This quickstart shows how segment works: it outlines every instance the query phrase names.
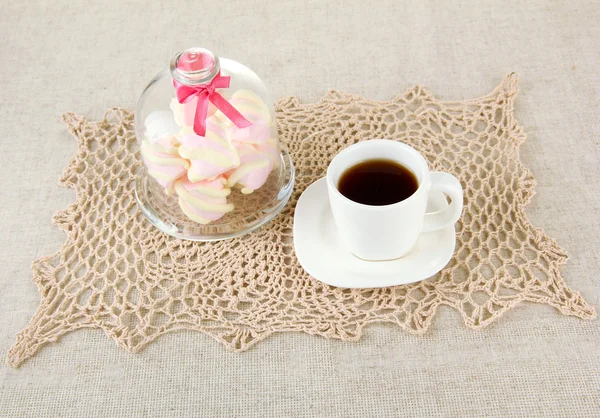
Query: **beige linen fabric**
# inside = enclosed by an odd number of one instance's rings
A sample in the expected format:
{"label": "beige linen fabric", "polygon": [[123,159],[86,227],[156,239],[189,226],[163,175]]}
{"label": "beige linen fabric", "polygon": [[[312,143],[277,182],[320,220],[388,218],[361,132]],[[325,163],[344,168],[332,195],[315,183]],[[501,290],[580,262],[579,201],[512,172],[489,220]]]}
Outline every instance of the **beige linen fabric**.
{"label": "beige linen fabric", "polygon": [[[109,106],[132,107],[145,84],[178,49],[199,44],[248,64],[263,76],[277,98],[296,94],[304,102],[316,101],[330,87],[382,101],[415,84],[423,84],[440,99],[470,98],[489,92],[508,71],[520,74],[520,93],[516,100],[516,117],[529,138],[521,147],[521,157],[539,184],[526,212],[534,225],[543,227],[572,257],[561,270],[567,282],[592,305],[599,307],[600,293],[598,238],[600,232],[599,65],[600,7],[593,2],[379,2],[373,7],[357,1],[296,3],[231,1],[160,4],[3,2],[0,6],[0,129],[1,225],[4,239],[0,242],[0,351],[6,352],[39,303],[39,294],[31,280],[30,261],[57,250],[65,237],[50,221],[53,214],[75,200],[72,191],[56,187],[56,180],[76,149],[59,116],[72,110],[98,120]],[[0,416],[598,416],[600,412],[600,323],[562,316],[551,307],[523,303],[485,330],[473,331],[461,325],[457,313],[442,307],[426,335],[415,337],[389,325],[370,326],[359,342],[341,342],[298,333],[274,335],[244,353],[231,353],[205,335],[185,331],[166,335],[136,356],[120,350],[98,330],[82,330],[66,335],[15,370],[0,365]]]}

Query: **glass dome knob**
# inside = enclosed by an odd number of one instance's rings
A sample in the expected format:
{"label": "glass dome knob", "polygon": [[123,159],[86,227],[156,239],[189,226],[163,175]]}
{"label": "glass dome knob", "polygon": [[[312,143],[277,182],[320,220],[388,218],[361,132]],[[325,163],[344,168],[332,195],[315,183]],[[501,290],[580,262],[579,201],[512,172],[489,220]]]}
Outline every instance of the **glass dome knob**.
{"label": "glass dome knob", "polygon": [[178,53],[171,62],[170,69],[172,77],[179,82],[186,85],[193,85],[204,84],[210,81],[219,73],[220,69],[219,58],[209,50],[202,48],[190,48]]}

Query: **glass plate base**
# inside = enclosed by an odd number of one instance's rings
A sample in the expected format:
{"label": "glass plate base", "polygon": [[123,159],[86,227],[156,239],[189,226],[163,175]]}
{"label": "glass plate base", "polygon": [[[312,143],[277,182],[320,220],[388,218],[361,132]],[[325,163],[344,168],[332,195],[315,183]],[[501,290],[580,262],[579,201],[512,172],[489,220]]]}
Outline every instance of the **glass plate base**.
{"label": "glass plate base", "polygon": [[195,241],[213,241],[229,239],[248,233],[258,228],[271,220],[281,211],[288,201],[293,190],[295,173],[293,163],[287,150],[282,147],[279,166],[272,171],[262,187],[247,195],[242,194],[238,189],[233,189],[227,200],[235,205],[234,210],[222,218],[207,225],[201,225],[189,219],[180,209],[176,195],[168,196],[164,193],[164,189],[152,178],[145,173],[136,180],[135,194],[138,205],[145,217],[157,228],[167,234],[177,238]]}

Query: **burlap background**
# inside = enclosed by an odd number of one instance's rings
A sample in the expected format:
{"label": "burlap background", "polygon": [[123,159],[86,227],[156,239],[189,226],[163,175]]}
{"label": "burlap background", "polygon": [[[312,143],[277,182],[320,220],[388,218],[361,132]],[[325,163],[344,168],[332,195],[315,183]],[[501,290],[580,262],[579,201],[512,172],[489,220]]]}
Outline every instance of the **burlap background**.
{"label": "burlap background", "polygon": [[[369,6],[360,1],[295,3],[289,2],[173,2],[163,4],[65,2],[1,2],[0,7],[0,166],[1,190],[0,295],[0,352],[5,352],[33,313],[40,297],[30,279],[31,260],[56,251],[65,236],[49,222],[53,214],[74,200],[73,191],[56,187],[56,180],[76,149],[59,116],[65,111],[75,111],[97,120],[109,106],[133,107],[142,88],[179,48],[200,44],[250,65],[269,83],[275,97],[297,95],[303,101],[315,101],[330,87],[377,99],[386,99],[414,84],[422,84],[443,100],[469,98],[489,92],[508,71],[520,73],[520,90],[515,113],[528,136],[521,155],[538,182],[537,193],[527,209],[533,223],[546,229],[572,256],[563,270],[566,281],[596,307],[600,305],[598,237],[600,233],[600,149],[599,6],[592,1],[412,2],[381,1]],[[84,330],[69,334],[16,370],[0,365],[0,416],[214,416],[597,416],[600,412],[600,322],[565,317],[546,305],[522,304],[483,332],[466,329],[451,310],[442,308],[428,334],[418,338],[390,326],[371,326],[359,342],[349,343],[297,334],[275,335],[245,353],[231,353],[205,335],[189,332],[171,333],[136,356],[120,350],[99,331]]]}

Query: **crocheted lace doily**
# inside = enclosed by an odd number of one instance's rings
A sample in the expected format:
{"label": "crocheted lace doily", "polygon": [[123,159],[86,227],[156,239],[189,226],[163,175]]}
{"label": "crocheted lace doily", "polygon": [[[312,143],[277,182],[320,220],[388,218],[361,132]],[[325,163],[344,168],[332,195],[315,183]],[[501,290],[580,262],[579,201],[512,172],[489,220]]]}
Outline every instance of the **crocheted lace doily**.
{"label": "crocheted lace doily", "polygon": [[[33,278],[41,294],[41,304],[8,353],[8,362],[15,367],[45,344],[72,330],[85,327],[100,328],[123,348],[135,352],[164,333],[182,328],[205,332],[233,350],[244,350],[274,332],[299,331],[345,340],[358,340],[365,325],[374,322],[391,322],[414,334],[426,331],[441,303],[459,310],[468,328],[484,327],[523,300],[548,304],[565,314],[585,318],[595,318],[595,310],[564,283],[558,268],[568,257],[552,238],[529,222],[523,209],[534,192],[535,180],[519,159],[519,146],[526,137],[514,118],[513,105],[517,89],[516,75],[509,75],[491,94],[472,100],[442,103],[421,87],[415,87],[389,101],[379,102],[331,90],[316,104],[300,104],[296,98],[281,99],[276,106],[281,140],[289,149],[297,169],[295,191],[288,205],[275,220],[251,234],[225,242],[197,243],[174,239],[153,228],[137,209],[133,188],[135,174],[140,166],[131,112],[113,108],[100,123],[69,113],[63,117],[78,143],[78,152],[65,171],[60,184],[76,189],[77,201],[53,219],[68,236],[59,252],[33,262]],[[416,284],[376,289],[343,289],[327,286],[308,276],[296,261],[291,237],[295,202],[307,186],[323,176],[333,155],[358,140],[383,137],[402,141],[418,149],[428,159],[431,170],[448,171],[459,178],[465,190],[465,210],[457,228],[456,253],[446,268],[432,278]]]}

